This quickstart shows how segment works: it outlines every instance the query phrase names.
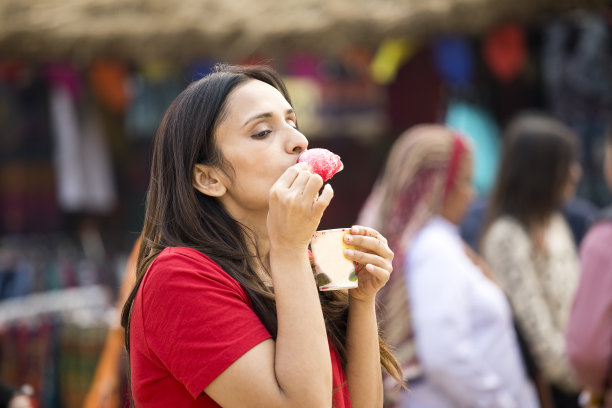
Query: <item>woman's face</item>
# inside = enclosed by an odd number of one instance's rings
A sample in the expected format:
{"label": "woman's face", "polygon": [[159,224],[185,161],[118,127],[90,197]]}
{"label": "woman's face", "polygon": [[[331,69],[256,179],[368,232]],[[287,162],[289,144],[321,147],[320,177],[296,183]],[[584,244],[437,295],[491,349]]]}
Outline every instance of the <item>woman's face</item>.
{"label": "woman's face", "polygon": [[454,185],[446,197],[442,210],[442,216],[454,224],[459,224],[467,211],[474,196],[474,189],[472,185],[472,152],[468,150],[463,156],[460,163]]}
{"label": "woman's face", "polygon": [[267,215],[270,188],[285,170],[296,163],[299,154],[307,148],[308,142],[305,136],[296,129],[296,116],[291,106],[277,89],[263,82],[256,80],[250,80],[236,87],[228,96],[225,116],[216,128],[216,143],[224,158],[230,163],[234,170],[233,177],[224,177],[223,182],[228,190],[220,199],[225,208],[236,219],[243,220],[255,215]]}

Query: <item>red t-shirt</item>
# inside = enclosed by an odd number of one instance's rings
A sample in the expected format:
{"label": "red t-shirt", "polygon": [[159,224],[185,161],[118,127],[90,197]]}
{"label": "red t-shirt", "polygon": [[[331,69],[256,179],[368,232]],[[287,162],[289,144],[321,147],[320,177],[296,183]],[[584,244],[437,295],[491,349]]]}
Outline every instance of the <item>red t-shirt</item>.
{"label": "red t-shirt", "polygon": [[[191,248],[173,247],[164,249],[157,257],[145,275],[133,305],[130,330],[130,356],[132,391],[136,406],[149,407],[220,407],[203,392],[213,380],[247,351],[271,336],[253,310],[250,299],[244,289],[207,256]],[[351,408],[347,385],[338,354],[330,342],[330,348],[333,376],[333,408]]]}

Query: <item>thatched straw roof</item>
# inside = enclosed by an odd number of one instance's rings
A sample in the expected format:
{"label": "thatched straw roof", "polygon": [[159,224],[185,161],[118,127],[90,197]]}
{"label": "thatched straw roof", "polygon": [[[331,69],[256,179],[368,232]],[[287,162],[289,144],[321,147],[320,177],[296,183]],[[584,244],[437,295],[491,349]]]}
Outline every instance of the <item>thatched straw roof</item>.
{"label": "thatched straw roof", "polygon": [[224,58],[260,52],[272,55],[296,49],[303,49],[326,53],[332,53],[350,44],[375,44],[386,36],[395,35],[427,36],[435,33],[453,31],[477,33],[498,22],[509,19],[523,21],[548,13],[579,6],[592,7],[610,2],[603,0],[332,0],[0,0],[0,56],[14,55],[35,58],[67,57],[85,59],[101,54],[140,59],[154,57],[186,58],[205,55]]}

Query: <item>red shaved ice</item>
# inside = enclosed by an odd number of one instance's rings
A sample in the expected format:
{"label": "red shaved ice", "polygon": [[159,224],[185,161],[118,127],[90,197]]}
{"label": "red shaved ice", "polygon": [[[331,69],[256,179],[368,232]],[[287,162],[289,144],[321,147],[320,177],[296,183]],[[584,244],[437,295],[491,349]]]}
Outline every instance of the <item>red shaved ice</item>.
{"label": "red shaved ice", "polygon": [[308,164],[312,172],[320,175],[324,182],[332,178],[337,172],[341,171],[344,167],[340,158],[341,157],[326,149],[320,148],[307,149],[299,155],[297,162],[299,163],[304,162]]}

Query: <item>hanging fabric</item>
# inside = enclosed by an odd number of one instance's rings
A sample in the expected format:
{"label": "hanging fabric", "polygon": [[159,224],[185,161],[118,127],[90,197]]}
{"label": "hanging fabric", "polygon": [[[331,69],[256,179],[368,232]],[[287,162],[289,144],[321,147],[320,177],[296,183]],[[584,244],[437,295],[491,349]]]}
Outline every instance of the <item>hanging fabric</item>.
{"label": "hanging fabric", "polygon": [[471,84],[474,78],[475,73],[474,62],[474,57],[471,44],[467,38],[460,36],[443,36],[435,40],[433,44],[433,52],[434,62],[437,69],[442,78],[451,86],[457,88],[464,88]]}
{"label": "hanging fabric", "polygon": [[89,76],[96,98],[107,108],[116,113],[121,113],[125,111],[129,102],[128,87],[127,79],[128,75],[127,67],[121,61],[108,59],[102,59],[94,62],[89,69]]}
{"label": "hanging fabric", "polygon": [[489,68],[498,80],[504,82],[511,82],[521,72],[524,67],[526,60],[526,49],[524,31],[520,25],[512,23],[508,23],[495,28],[486,35],[484,40],[482,49],[483,57]]}
{"label": "hanging fabric", "polygon": [[[117,200],[111,159],[101,127],[94,111],[84,102],[77,74],[72,75],[64,66],[61,71],[57,68],[51,68],[51,89],[50,102],[52,128],[56,144],[55,157],[58,185],[58,198],[61,208],[68,212],[89,212],[99,214],[106,214],[113,210]],[[77,100],[82,108],[82,123],[77,107]]]}
{"label": "hanging fabric", "polygon": [[501,146],[498,126],[490,114],[481,107],[469,103],[458,101],[451,101],[448,107],[445,122],[448,126],[458,130],[472,141],[473,155],[473,183],[479,195],[487,195],[494,183],[500,158],[500,152]]}

